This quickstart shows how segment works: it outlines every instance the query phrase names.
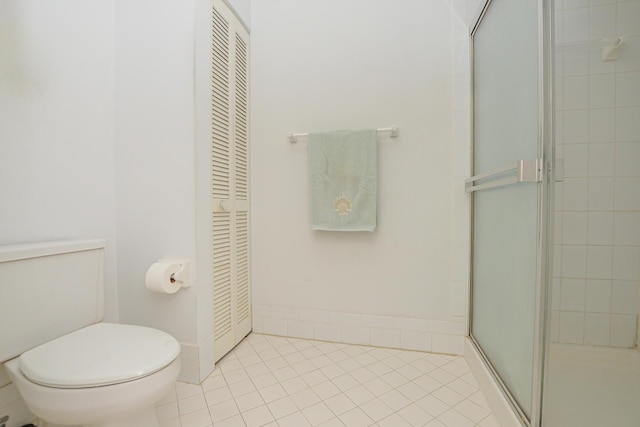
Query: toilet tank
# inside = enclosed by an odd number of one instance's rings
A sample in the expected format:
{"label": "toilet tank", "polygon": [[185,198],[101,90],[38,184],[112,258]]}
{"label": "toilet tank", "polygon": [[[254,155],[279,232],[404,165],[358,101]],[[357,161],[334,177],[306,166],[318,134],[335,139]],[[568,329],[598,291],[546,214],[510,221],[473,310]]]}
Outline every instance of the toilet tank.
{"label": "toilet tank", "polygon": [[16,357],[25,351],[48,341],[102,320],[104,315],[104,253],[106,240],[75,240],[0,246],[0,362]]}

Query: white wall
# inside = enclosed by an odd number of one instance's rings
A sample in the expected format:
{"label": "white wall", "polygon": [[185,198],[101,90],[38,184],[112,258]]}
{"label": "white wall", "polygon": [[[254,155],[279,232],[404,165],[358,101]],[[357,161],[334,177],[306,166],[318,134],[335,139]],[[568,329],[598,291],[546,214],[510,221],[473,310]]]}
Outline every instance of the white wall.
{"label": "white wall", "polygon": [[453,56],[453,131],[451,149],[451,153],[453,173],[453,181],[451,189],[453,197],[453,207],[451,253],[451,284],[450,313],[462,321],[466,321],[469,309],[469,287],[470,197],[465,191],[465,179],[470,176],[471,137],[470,132],[470,100],[471,96],[470,77],[470,60],[469,29],[477,15],[479,8],[484,5],[484,0],[449,0],[453,11],[452,26],[454,39]]}
{"label": "white wall", "polygon": [[121,318],[124,323],[150,323],[173,334],[181,340],[194,342],[195,334],[189,319],[189,312],[195,304],[188,291],[170,296],[150,293],[144,286],[144,276],[148,267],[159,258],[170,256],[192,257],[194,253],[193,152],[193,104],[192,100],[193,28],[193,2],[150,1],[119,1],[116,10],[115,134],[116,159],[118,254]]}
{"label": "white wall", "polygon": [[[117,320],[115,254],[115,200],[113,134],[113,78],[114,3],[110,1],[94,2],[63,0],[52,2],[29,0],[4,0],[0,5],[0,136],[0,244],[75,238],[106,238],[109,244],[106,254],[106,316],[108,320]],[[2,386],[8,381],[0,372],[0,414],[10,414],[9,427],[26,424],[29,417],[13,385]]]}
{"label": "white wall", "polygon": [[113,1],[90,6],[77,0],[64,0],[54,4],[37,1],[3,1],[0,7],[1,32],[0,47],[3,53],[0,65],[0,194],[3,201],[0,205],[0,244],[75,238],[106,238],[110,245],[107,251],[107,317],[115,320],[116,314],[114,241],[115,231],[113,127]]}
{"label": "white wall", "polygon": [[[452,332],[462,335],[464,328],[449,324],[451,226],[452,222],[452,172],[451,153],[452,123],[452,13],[446,2],[402,2],[280,0],[252,3],[252,283],[255,321],[254,329],[277,333],[346,341],[349,334],[358,342],[395,346],[402,342],[402,325],[411,322],[422,333],[420,349],[431,349],[429,332]],[[306,141],[289,144],[286,133],[328,129],[382,127],[399,125],[399,139],[379,138],[379,227],[375,233],[336,233],[311,231],[308,223]],[[345,330],[345,314],[352,322]]]}
{"label": "white wall", "polygon": [[251,13],[252,15],[251,6],[251,0],[225,0],[231,7],[234,11],[236,15],[247,27],[251,28]]}
{"label": "white wall", "polygon": [[[145,272],[151,264],[164,257],[190,258],[193,262],[194,271],[199,271],[196,262],[195,146],[194,43],[196,1],[140,0],[135,2],[118,1],[116,9],[115,106],[115,128],[119,305],[121,322],[146,325],[168,331],[183,344],[183,368],[180,379],[197,382],[213,368],[213,360],[208,360],[208,371],[203,372],[199,365],[202,357],[200,345],[208,346],[207,357],[212,357],[212,346],[208,283],[195,280],[192,287],[170,295],[149,292],[144,285]],[[206,6],[207,2],[197,2]]]}

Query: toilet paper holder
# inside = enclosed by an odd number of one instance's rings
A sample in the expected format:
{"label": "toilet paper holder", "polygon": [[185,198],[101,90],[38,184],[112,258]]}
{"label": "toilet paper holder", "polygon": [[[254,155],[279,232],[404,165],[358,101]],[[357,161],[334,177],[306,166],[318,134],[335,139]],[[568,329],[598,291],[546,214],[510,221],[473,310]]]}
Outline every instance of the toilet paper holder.
{"label": "toilet paper holder", "polygon": [[179,270],[171,274],[170,279],[171,283],[180,282],[180,286],[183,288],[191,287],[192,278],[191,275],[191,267],[189,259],[171,258],[162,258],[156,262],[162,263],[173,264],[178,264],[181,266]]}

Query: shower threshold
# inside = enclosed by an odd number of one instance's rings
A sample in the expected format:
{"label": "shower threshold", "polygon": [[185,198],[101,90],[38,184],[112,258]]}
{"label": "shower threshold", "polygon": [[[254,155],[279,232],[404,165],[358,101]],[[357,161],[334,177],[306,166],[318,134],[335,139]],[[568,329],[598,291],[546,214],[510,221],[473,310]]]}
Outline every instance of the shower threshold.
{"label": "shower threshold", "polygon": [[560,344],[552,344],[550,349],[547,395],[545,402],[543,421],[543,427],[565,427],[569,426],[596,427],[608,426],[627,427],[637,426],[640,418],[640,352],[636,349],[623,349]]}

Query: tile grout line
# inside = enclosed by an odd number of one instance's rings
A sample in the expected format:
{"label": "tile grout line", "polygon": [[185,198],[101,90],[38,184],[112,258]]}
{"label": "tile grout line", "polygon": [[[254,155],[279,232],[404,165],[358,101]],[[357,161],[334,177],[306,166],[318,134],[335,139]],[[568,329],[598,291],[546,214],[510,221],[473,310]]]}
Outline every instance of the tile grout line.
{"label": "tile grout line", "polygon": [[[190,384],[179,385],[174,392],[179,416],[178,421],[182,427],[207,427],[240,419],[245,426],[257,421],[246,418],[247,413],[269,415],[263,420],[264,424],[277,425],[285,418],[297,416],[314,425],[309,416],[314,411],[309,409],[321,404],[333,417],[323,422],[344,422],[351,417],[367,417],[374,426],[398,421],[398,417],[408,423],[412,422],[407,418],[422,413],[428,414],[431,423],[438,425],[439,417],[462,417],[471,426],[496,425],[482,394],[462,356],[441,355],[417,351],[389,349],[378,347],[328,342],[315,340],[252,334],[220,361],[216,370],[198,387],[206,407],[184,414],[180,411],[180,401],[197,396],[191,392],[181,399],[177,390]],[[392,411],[377,420],[361,408],[377,399]],[[210,424],[194,426],[182,424],[184,416],[198,412],[206,408]],[[213,406],[232,400],[236,413],[214,421]],[[243,411],[237,400],[254,392],[261,399],[258,405]],[[313,394],[313,403],[303,405],[291,397],[303,391]],[[273,404],[285,399],[293,405],[277,418]],[[323,399],[315,387],[330,384],[337,392],[330,391]],[[427,398],[441,409],[426,409],[417,402]],[[294,391],[286,381],[298,379],[304,387]],[[427,388],[416,381],[423,377],[433,385]],[[173,419],[161,421],[161,426],[175,426]],[[236,387],[243,382],[251,383],[251,390]],[[277,385],[279,389],[273,388],[274,394],[270,396],[264,390]],[[211,392],[220,395],[214,399],[205,397]],[[465,414],[465,407],[474,412],[475,416]],[[265,382],[255,380],[268,374],[272,377],[264,377]],[[329,376],[327,367],[336,367]],[[335,406],[326,404],[333,398]],[[279,370],[284,376],[274,375]],[[377,385],[383,389],[371,389]],[[221,380],[211,380],[219,376]],[[280,371],[286,368],[291,372]],[[258,374],[249,374],[252,370]]]}

